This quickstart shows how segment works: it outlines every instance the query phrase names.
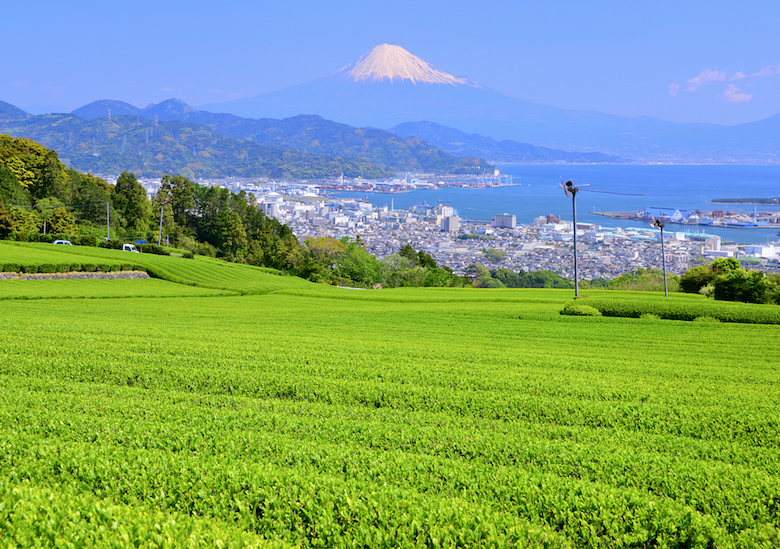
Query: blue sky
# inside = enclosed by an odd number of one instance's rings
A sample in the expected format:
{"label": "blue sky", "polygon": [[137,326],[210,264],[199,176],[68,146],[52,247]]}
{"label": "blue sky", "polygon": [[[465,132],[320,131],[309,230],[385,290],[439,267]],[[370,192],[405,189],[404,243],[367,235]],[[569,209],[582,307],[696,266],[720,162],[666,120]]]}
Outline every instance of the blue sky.
{"label": "blue sky", "polygon": [[780,113],[780,3],[774,0],[617,2],[547,1],[353,1],[291,0],[267,2],[142,0],[119,3],[88,0],[67,2],[41,1],[15,2],[3,8],[5,53],[0,57],[0,99],[35,113],[50,110],[66,112],[98,99],[116,99],[143,107],[175,96],[194,106],[265,93],[302,83],[337,70],[380,43],[397,44],[448,73],[470,78],[505,95],[563,108],[598,111],[627,116],[652,116],[672,121],[734,124],[757,120]]}

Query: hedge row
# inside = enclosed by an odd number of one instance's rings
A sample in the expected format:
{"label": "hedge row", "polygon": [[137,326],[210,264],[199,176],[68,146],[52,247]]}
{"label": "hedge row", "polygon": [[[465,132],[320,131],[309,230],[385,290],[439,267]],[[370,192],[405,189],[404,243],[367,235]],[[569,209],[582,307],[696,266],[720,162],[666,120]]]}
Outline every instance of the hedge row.
{"label": "hedge row", "polygon": [[625,298],[589,297],[578,302],[595,308],[605,316],[626,317],[638,318],[643,314],[652,314],[664,319],[691,321],[700,317],[711,317],[724,322],[729,322],[763,324],[780,324],[780,306],[774,305],[761,305],[727,301],[676,299],[659,298],[654,300]]}
{"label": "hedge row", "polygon": [[24,242],[52,243],[56,240],[68,240],[75,245],[88,246],[94,247],[103,242],[102,238],[92,234],[82,235],[70,235],[66,233],[51,233],[47,234],[33,233],[21,233],[16,231],[12,231],[2,239],[6,240]]}
{"label": "hedge row", "polygon": [[134,271],[146,271],[146,267],[135,264],[95,264],[91,263],[79,264],[30,264],[6,263],[0,265],[0,271],[14,273],[18,272],[30,274],[41,273],[93,272]]}

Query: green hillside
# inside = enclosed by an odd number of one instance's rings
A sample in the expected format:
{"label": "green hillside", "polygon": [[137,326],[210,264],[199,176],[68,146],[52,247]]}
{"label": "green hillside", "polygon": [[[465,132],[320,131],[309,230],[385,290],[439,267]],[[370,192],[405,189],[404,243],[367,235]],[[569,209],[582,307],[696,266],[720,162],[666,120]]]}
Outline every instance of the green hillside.
{"label": "green hillside", "polygon": [[[0,281],[0,384],[0,535],[7,546],[228,547],[770,547],[780,544],[780,434],[777,326],[625,318],[560,316],[559,311],[572,300],[572,290],[409,289],[353,290],[315,284],[251,266],[142,254],[138,260],[167,278],[142,281]],[[83,262],[84,254],[106,261],[121,257],[122,251],[0,245],[0,254],[38,255],[47,249]],[[704,301],[699,295],[674,295],[668,300],[680,304]],[[72,299],[80,283],[96,299]],[[664,300],[655,293],[638,293],[637,301]],[[615,293],[591,291],[589,299],[607,300]],[[193,294],[175,294],[174,287],[188,288]],[[230,295],[203,295],[209,291],[230,291]]]}
{"label": "green hillside", "polygon": [[402,138],[391,132],[374,128],[358,128],[325,119],[316,115],[300,115],[280,120],[265,118],[259,119],[245,118],[229,114],[199,111],[176,99],[169,99],[158,104],[139,109],[128,104],[115,101],[96,101],[75,110],[73,114],[90,121],[108,116],[109,111],[114,114],[136,114],[150,120],[177,120],[205,126],[224,136],[272,146],[290,148],[312,154],[358,159],[394,172],[408,171],[446,173],[458,172],[467,173],[480,173],[493,170],[482,158],[460,158],[468,155],[453,156],[428,143],[413,137]]}
{"label": "green hillside", "polygon": [[457,158],[416,137],[402,138],[388,131],[370,128],[357,128],[311,115],[302,115],[283,120],[243,118],[231,115],[198,111],[180,101],[172,99],[143,109],[118,101],[98,101],[70,113],[30,116],[9,104],[0,104],[0,132],[33,140],[57,151],[59,157],[79,171],[115,175],[126,170],[142,177],[160,177],[164,174],[180,174],[190,178],[267,177],[286,179],[307,179],[339,176],[371,178],[392,177],[396,172],[479,173],[492,169],[483,159],[472,157]]}
{"label": "green hillside", "polygon": [[156,122],[137,116],[117,116],[93,120],[88,122],[74,115],[50,114],[15,120],[0,120],[0,132],[33,140],[56,151],[61,159],[80,171],[107,174],[118,174],[123,171],[130,171],[141,177],[160,177],[166,173],[183,175],[190,178],[259,177],[306,179],[341,175],[369,178],[386,177],[393,174],[368,161],[305,153],[291,148],[268,146],[224,136],[201,125],[173,120]]}

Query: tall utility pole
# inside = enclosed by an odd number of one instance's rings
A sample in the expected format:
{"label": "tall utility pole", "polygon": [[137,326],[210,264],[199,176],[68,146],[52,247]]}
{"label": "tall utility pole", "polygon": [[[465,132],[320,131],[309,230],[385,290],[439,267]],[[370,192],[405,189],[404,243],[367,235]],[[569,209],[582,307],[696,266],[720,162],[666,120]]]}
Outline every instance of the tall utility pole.
{"label": "tall utility pole", "polygon": [[573,217],[573,246],[574,268],[575,290],[575,297],[579,297],[578,280],[578,265],[577,242],[577,228],[576,205],[576,196],[579,189],[573,185],[571,180],[561,185],[567,197],[571,195],[572,199]]}
{"label": "tall utility pole", "polygon": [[107,202],[106,205],[106,242],[110,242],[110,219],[109,208],[110,202]]}
{"label": "tall utility pole", "polygon": [[159,227],[158,242],[158,246],[160,246],[161,242],[162,227],[163,221],[163,212],[166,201],[162,201],[161,205],[161,209]]}
{"label": "tall utility pole", "polygon": [[668,299],[668,289],[666,269],[665,255],[664,236],[664,223],[659,219],[655,219],[654,224],[652,224],[660,230],[662,250],[662,264],[664,284],[665,295]]}

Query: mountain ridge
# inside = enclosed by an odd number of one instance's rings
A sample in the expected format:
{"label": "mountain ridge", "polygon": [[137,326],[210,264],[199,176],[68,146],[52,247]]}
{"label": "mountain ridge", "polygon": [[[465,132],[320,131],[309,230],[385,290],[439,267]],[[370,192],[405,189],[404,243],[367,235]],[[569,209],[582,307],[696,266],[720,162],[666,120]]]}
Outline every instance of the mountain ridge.
{"label": "mountain ridge", "polygon": [[[174,119],[201,124],[229,137],[252,140],[258,143],[275,146],[290,147],[309,153],[353,157],[376,163],[387,169],[399,171],[434,171],[446,165],[433,148],[437,148],[458,158],[485,158],[480,154],[471,154],[479,150],[496,153],[495,160],[507,162],[621,162],[625,159],[597,152],[576,153],[534,146],[529,144],[506,145],[502,148],[496,144],[488,145],[484,142],[469,149],[447,148],[446,140],[441,138],[440,133],[467,135],[457,129],[441,127],[433,134],[417,132],[406,133],[374,128],[358,128],[323,118],[317,115],[299,115],[280,120],[274,119],[249,119],[230,114],[198,111],[178,99],[169,99],[157,105],[151,105],[139,110],[144,118],[165,120]],[[106,112],[107,105],[92,103],[73,112],[75,113]],[[480,169],[490,169],[486,164],[480,164]],[[434,145],[429,139],[438,139]],[[415,160],[415,156],[426,160]],[[405,146],[412,151],[404,151]],[[469,165],[475,165],[472,159]]]}
{"label": "mountain ridge", "polygon": [[[53,149],[78,169],[110,173],[128,170],[144,176],[159,176],[163,173],[183,173],[189,177],[214,178],[233,176],[267,176],[298,179],[345,175],[349,177],[386,178],[403,171],[447,173],[479,173],[493,169],[483,159],[455,157],[418,138],[403,138],[384,130],[351,127],[314,116],[301,116],[285,120],[261,120],[245,119],[232,115],[197,111],[180,100],[170,99],[141,109],[119,101],[101,100],[88,104],[67,115],[43,115],[24,119],[0,121],[0,130],[14,136],[33,139]],[[158,141],[156,134],[164,135],[164,141]]]}
{"label": "mountain ridge", "polygon": [[414,136],[428,142],[455,156],[477,156],[496,163],[555,163],[559,162],[578,163],[625,163],[625,159],[619,156],[595,152],[569,152],[508,140],[497,141],[489,137],[464,132],[428,121],[404,123],[390,129],[402,137]]}
{"label": "mountain ridge", "polygon": [[392,128],[402,123],[428,121],[469,133],[488,136],[498,141],[510,140],[548,148],[614,154],[635,162],[780,162],[780,119],[770,118],[763,124],[724,126],[709,124],[679,124],[648,117],[629,118],[592,111],[566,110],[513,98],[491,89],[461,84],[426,83],[422,86],[408,79],[375,79],[354,80],[343,69],[322,77],[273,92],[223,103],[202,105],[197,109],[257,118],[286,118],[300,114],[316,114],[325,118],[360,127]]}

